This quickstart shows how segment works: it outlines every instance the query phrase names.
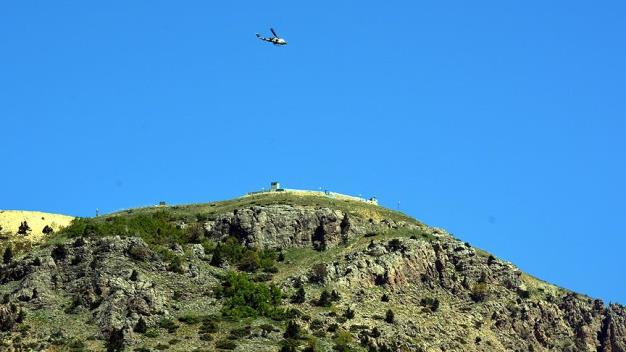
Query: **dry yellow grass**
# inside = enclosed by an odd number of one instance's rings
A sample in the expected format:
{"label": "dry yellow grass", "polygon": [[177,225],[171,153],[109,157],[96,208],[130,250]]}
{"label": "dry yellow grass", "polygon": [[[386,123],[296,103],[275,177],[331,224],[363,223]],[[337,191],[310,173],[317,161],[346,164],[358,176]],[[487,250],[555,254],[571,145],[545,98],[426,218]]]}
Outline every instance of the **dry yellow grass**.
{"label": "dry yellow grass", "polygon": [[18,228],[23,221],[26,221],[31,229],[31,231],[25,238],[29,239],[34,242],[41,241],[45,235],[42,232],[43,228],[47,225],[53,228],[55,232],[61,228],[70,224],[74,217],[65,215],[40,212],[36,211],[4,210],[0,210],[0,222],[2,237],[0,241],[14,238],[14,237],[22,235],[17,235]]}

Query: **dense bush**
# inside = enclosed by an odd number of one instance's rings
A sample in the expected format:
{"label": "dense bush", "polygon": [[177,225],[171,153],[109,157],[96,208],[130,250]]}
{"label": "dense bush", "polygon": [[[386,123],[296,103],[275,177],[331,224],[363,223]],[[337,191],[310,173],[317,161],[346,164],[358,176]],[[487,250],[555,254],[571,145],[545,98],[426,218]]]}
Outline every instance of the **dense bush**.
{"label": "dense bush", "polygon": [[282,316],[285,312],[279,308],[282,298],[282,293],[276,286],[253,282],[246,274],[242,273],[231,272],[227,274],[222,283],[216,290],[216,294],[220,297],[226,298],[222,311],[223,315],[235,318],[255,317],[259,316],[272,317]]}

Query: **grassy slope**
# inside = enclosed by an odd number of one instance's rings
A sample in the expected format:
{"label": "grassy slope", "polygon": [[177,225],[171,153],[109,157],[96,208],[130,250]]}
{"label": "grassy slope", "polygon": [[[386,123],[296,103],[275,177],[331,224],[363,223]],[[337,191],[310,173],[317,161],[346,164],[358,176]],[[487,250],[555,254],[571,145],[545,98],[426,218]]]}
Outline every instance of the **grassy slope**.
{"label": "grassy slope", "polygon": [[17,232],[21,222],[26,221],[32,230],[27,238],[34,242],[38,242],[42,240],[44,236],[42,229],[47,225],[51,227],[56,231],[70,224],[74,217],[60,214],[56,214],[34,211],[0,210],[0,225],[2,228],[2,233],[3,235],[0,240],[12,239],[16,237]]}

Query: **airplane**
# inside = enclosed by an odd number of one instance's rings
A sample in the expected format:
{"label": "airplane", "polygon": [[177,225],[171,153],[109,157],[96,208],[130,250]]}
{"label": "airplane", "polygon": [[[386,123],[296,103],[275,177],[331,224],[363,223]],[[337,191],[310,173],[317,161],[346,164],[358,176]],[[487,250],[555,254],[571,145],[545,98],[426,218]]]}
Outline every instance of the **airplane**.
{"label": "airplane", "polygon": [[273,37],[267,38],[262,37],[259,33],[256,33],[257,38],[261,40],[269,42],[275,45],[286,45],[287,43],[286,39],[281,38],[278,36],[273,28],[270,28],[271,31],[273,35]]}

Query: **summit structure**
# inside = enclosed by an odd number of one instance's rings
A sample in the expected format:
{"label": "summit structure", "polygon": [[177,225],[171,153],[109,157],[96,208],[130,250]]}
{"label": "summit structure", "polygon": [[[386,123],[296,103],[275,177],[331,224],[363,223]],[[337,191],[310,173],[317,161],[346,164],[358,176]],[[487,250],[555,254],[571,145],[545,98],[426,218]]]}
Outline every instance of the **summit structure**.
{"label": "summit structure", "polygon": [[257,195],[262,194],[268,194],[274,193],[278,194],[283,193],[287,193],[297,195],[309,195],[322,196],[334,199],[343,200],[359,201],[371,204],[378,205],[378,201],[376,197],[373,196],[369,198],[366,198],[358,196],[353,196],[335,192],[332,192],[328,190],[320,190],[318,191],[310,190],[290,189],[282,188],[279,181],[272,181],[269,188],[270,189],[258,191],[248,192],[244,197]]}

